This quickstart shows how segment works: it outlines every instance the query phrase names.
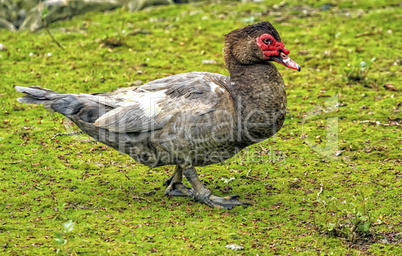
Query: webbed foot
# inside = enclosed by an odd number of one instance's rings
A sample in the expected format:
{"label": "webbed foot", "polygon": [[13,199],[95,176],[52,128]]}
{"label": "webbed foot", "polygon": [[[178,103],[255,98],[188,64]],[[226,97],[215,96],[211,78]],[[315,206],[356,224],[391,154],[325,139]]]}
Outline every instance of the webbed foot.
{"label": "webbed foot", "polygon": [[209,193],[202,195],[199,194],[194,197],[194,199],[209,206],[214,208],[225,209],[231,209],[235,207],[236,206],[247,206],[252,204],[244,201],[238,200],[239,196],[238,195],[234,195],[225,197],[221,197],[213,195],[212,195],[210,191]]}
{"label": "webbed foot", "polygon": [[[191,189],[185,186],[181,183],[176,183],[170,182],[165,191],[164,194],[170,196],[178,196],[193,197],[194,191]],[[166,182],[165,183],[166,185]]]}
{"label": "webbed foot", "polygon": [[190,188],[187,187],[183,185],[182,180],[182,169],[179,167],[177,167],[172,177],[165,181],[163,185],[166,186],[166,191],[165,189],[164,195],[171,196],[182,196],[189,197],[193,198],[194,191]]}
{"label": "webbed foot", "polygon": [[195,200],[214,208],[227,209],[231,209],[236,206],[245,206],[252,204],[237,199],[240,197],[236,195],[227,197],[220,197],[213,195],[211,191],[202,184],[199,179],[196,171],[193,166],[188,168],[182,168],[184,169],[183,173],[190,183],[192,187],[192,193],[191,197]]}

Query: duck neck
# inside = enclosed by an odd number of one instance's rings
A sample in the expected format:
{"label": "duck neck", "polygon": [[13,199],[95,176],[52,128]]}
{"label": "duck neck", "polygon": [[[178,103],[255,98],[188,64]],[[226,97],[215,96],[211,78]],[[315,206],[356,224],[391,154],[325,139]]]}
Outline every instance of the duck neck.
{"label": "duck neck", "polygon": [[265,139],[275,134],[282,126],[286,112],[286,93],[284,83],[280,74],[272,63],[268,62],[250,65],[243,65],[234,63],[230,63],[228,67],[230,74],[230,86],[237,105],[237,109],[239,117],[241,132],[241,140],[254,143]]}

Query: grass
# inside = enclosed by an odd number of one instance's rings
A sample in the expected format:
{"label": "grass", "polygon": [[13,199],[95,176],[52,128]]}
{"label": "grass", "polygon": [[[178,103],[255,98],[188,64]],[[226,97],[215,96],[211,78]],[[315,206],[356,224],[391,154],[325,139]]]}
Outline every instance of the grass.
{"label": "grass", "polygon": [[[304,6],[290,0],[284,6],[274,2],[171,5],[131,13],[121,10],[105,13],[90,13],[50,25],[50,31],[66,50],[60,49],[44,30],[34,33],[0,31],[0,43],[7,45],[7,51],[0,51],[0,150],[1,194],[0,213],[0,253],[7,255],[39,255],[50,254],[71,255],[127,255],[131,254],[180,255],[402,255],[402,227],[401,116],[401,70],[402,42],[400,38],[402,9],[399,1],[339,1],[332,7],[325,1],[306,1]],[[212,209],[184,198],[168,198],[163,196],[162,182],[172,174],[172,167],[149,169],[81,134],[74,134],[78,130],[61,115],[51,113],[39,106],[21,104],[15,101],[20,95],[14,91],[13,86],[36,85],[70,93],[108,91],[183,72],[206,71],[227,74],[222,59],[222,35],[233,29],[262,20],[270,20],[279,31],[291,57],[303,67],[300,73],[278,66],[287,85],[289,111],[284,128],[274,137],[247,149],[225,163],[199,168],[202,180],[218,195],[238,194],[245,200],[252,202],[254,206],[226,211]],[[240,251],[232,251],[224,246],[235,243],[245,248]]]}

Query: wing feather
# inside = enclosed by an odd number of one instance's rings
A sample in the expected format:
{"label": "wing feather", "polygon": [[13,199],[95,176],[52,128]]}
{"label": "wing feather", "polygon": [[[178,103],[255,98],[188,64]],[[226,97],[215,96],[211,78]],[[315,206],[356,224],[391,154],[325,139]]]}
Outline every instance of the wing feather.
{"label": "wing feather", "polygon": [[[123,133],[128,132],[142,132],[156,130],[163,128],[170,120],[183,120],[184,116],[193,117],[204,114],[215,110],[226,89],[221,85],[226,81],[227,77],[218,74],[199,72],[192,72],[172,76],[152,81],[142,86],[135,88],[129,88],[121,89],[109,95],[113,100],[97,100],[106,102],[108,106],[116,107],[100,117],[95,121],[94,125],[115,132]],[[182,115],[181,118],[173,119],[171,118],[178,115]]]}

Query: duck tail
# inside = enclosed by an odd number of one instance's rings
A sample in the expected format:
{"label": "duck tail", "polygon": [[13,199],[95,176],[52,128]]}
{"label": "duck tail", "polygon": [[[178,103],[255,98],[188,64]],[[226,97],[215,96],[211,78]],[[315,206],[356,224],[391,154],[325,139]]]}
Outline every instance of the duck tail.
{"label": "duck tail", "polygon": [[47,89],[35,86],[29,87],[24,87],[16,86],[15,89],[19,92],[26,94],[26,95],[22,97],[17,99],[20,103],[36,104],[40,104],[45,105],[45,107],[49,108],[66,116],[70,116],[77,113],[83,107],[83,103],[79,101],[75,94],[60,93]]}
{"label": "duck tail", "polygon": [[15,86],[16,91],[26,94],[26,95],[22,97],[17,99],[18,101],[22,103],[35,104],[40,104],[48,106],[56,100],[66,96],[66,94],[59,93],[51,90],[35,86],[27,87]]}

